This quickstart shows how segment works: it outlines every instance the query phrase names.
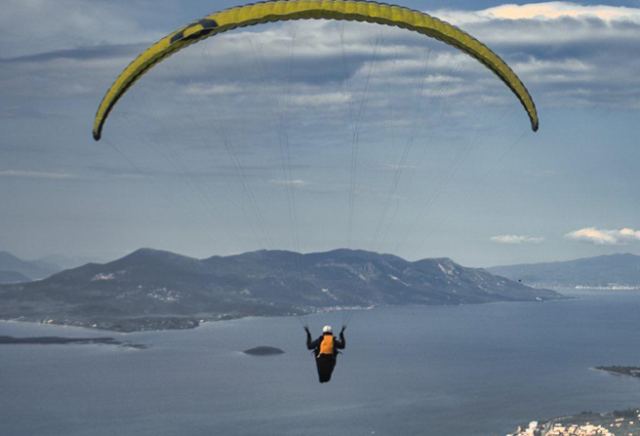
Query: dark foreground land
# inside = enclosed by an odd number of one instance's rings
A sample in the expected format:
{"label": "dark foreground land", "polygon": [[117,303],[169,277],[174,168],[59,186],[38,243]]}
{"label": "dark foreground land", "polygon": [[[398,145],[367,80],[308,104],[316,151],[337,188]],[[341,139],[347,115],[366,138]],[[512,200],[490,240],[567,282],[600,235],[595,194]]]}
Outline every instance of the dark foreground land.
{"label": "dark foreground land", "polygon": [[143,345],[119,341],[111,337],[72,338],[58,337],[51,336],[43,337],[22,337],[0,336],[0,345],[56,345],[79,344],[91,344],[114,345],[129,348],[133,348],[142,349],[147,348]]}
{"label": "dark foreground land", "polygon": [[[532,421],[528,424],[519,426],[517,430],[506,436],[567,436],[571,435],[584,436],[601,435],[605,436],[614,435],[640,435],[640,409],[631,408],[627,410],[604,413],[583,412],[578,415],[556,418],[546,421]],[[619,375],[623,375],[640,378],[640,367],[630,366],[597,366],[596,369]]]}
{"label": "dark foreground land", "polygon": [[633,408],[626,410],[602,414],[590,412],[584,412],[578,415],[556,418],[546,421],[533,421],[526,425],[520,426],[515,432],[506,436],[601,436],[630,435],[634,436],[640,434],[640,409]]}

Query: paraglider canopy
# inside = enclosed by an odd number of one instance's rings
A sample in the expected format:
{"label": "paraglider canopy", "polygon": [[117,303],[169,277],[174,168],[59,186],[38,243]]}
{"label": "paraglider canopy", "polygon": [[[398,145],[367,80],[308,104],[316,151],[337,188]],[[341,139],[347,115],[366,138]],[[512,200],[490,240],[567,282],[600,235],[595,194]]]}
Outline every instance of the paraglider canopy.
{"label": "paraglider canopy", "polygon": [[502,59],[484,44],[460,29],[425,13],[398,6],[362,0],[275,0],[236,7],[213,13],[164,37],[144,51],[124,69],[106,93],[97,111],[93,128],[93,136],[95,140],[100,140],[104,124],[111,110],[120,98],[145,72],[170,55],[200,40],[240,27],[287,20],[323,19],[366,22],[399,27],[437,39],[457,48],[478,60],[498,76],[519,99],[529,118],[534,131],[538,130],[539,122],[535,105],[528,91],[520,79]]}

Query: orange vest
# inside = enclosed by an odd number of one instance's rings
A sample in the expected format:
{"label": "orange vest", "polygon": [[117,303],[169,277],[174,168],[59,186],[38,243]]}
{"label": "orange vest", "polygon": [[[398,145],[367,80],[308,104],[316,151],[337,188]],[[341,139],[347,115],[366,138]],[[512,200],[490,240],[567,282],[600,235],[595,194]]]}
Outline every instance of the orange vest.
{"label": "orange vest", "polygon": [[324,335],[322,340],[320,344],[319,354],[318,357],[321,355],[333,355],[334,353],[334,339],[333,335],[329,334],[328,335]]}

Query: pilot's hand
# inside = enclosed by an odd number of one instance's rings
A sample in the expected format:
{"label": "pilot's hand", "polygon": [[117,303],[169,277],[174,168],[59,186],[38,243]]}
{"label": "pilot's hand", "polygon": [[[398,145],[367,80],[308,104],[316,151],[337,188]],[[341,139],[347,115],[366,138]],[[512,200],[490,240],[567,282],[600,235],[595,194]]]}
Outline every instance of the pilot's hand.
{"label": "pilot's hand", "polygon": [[340,334],[344,333],[345,329],[346,331],[346,326],[342,326],[340,333]]}

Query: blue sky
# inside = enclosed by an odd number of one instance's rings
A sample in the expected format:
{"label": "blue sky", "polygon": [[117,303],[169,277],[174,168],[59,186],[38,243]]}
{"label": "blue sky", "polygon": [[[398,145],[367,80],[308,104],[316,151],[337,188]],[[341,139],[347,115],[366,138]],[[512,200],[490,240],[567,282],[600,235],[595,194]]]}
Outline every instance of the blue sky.
{"label": "blue sky", "polygon": [[487,44],[509,63],[527,85],[539,108],[541,131],[531,133],[525,113],[505,86],[478,62],[441,43],[397,29],[363,24],[305,21],[238,30],[201,42],[163,62],[138,82],[116,107],[98,144],[91,139],[92,118],[105,90],[132,58],[154,40],[195,19],[237,3],[229,1],[6,0],[0,20],[0,192],[0,248],[30,259],[55,253],[108,260],[145,245],[200,257],[266,248],[312,251],[349,247],[393,253],[410,259],[447,256],[470,267],[564,259],[623,251],[640,254],[637,124],[640,119],[640,1],[560,2],[506,4],[498,1],[398,1],[456,24]]}

